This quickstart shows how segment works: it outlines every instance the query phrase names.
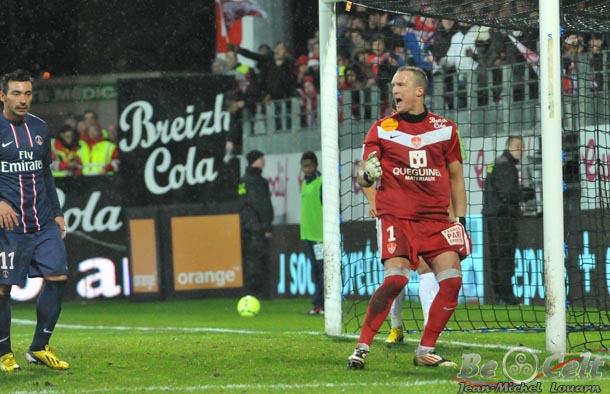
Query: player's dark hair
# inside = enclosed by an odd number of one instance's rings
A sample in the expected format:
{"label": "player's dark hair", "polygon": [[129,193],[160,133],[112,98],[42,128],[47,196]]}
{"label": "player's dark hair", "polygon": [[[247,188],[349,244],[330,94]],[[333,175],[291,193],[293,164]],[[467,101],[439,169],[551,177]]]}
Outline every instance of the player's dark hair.
{"label": "player's dark hair", "polygon": [[32,82],[32,79],[30,75],[26,70],[18,69],[14,71],[4,75],[0,83],[0,88],[2,92],[7,93],[8,89],[8,85],[10,81],[17,82]]}
{"label": "player's dark hair", "polygon": [[302,155],[301,159],[301,163],[303,160],[312,160],[317,166],[318,162],[316,154],[312,151],[305,151]]}

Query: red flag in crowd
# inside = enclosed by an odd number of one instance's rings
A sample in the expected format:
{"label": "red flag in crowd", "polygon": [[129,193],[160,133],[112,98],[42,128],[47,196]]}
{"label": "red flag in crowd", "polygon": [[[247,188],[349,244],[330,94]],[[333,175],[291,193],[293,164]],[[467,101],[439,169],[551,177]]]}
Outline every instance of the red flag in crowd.
{"label": "red flag in crowd", "polygon": [[216,19],[217,41],[217,53],[223,53],[227,51],[227,42],[231,42],[238,45],[241,43],[242,35],[242,27],[240,19],[246,16],[267,17],[266,13],[254,0],[216,0]]}
{"label": "red flag in crowd", "polygon": [[525,58],[537,75],[539,75],[539,56],[536,52],[532,50],[527,47],[513,36],[512,34],[508,34],[508,36],[524,58]]}
{"label": "red flag in crowd", "polygon": [[245,16],[253,16],[266,18],[267,16],[265,11],[253,0],[220,0],[225,26],[228,32],[235,21]]}

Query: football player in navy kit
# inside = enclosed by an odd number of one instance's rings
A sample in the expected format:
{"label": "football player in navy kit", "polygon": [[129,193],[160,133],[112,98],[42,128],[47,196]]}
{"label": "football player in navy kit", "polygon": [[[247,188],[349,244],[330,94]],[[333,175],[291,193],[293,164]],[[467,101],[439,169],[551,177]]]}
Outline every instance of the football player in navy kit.
{"label": "football player in navy kit", "polygon": [[32,80],[29,74],[21,69],[2,76],[0,98],[4,106],[0,120],[0,371],[11,372],[20,369],[12,351],[10,337],[11,314],[9,305],[11,286],[24,286],[27,277],[44,277],[44,284],[37,301],[37,323],[33,340],[26,354],[26,360],[30,363],[45,365],[53,369],[64,370],[69,369],[69,364],[61,360],[49,345],[50,338],[60,314],[62,295],[68,278],[67,259],[63,239],[66,234],[66,227],[50,168],[51,160],[50,138],[47,123],[29,113],[32,97]]}

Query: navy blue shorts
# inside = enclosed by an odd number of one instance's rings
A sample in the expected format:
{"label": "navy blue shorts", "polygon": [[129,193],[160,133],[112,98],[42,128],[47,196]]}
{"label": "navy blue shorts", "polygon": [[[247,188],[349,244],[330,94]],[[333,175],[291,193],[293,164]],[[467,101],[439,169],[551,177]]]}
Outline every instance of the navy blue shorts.
{"label": "navy blue shorts", "polygon": [[68,274],[66,249],[58,227],[53,222],[38,232],[28,234],[0,231],[0,285],[16,285],[23,287],[26,281],[26,277],[59,276]]}

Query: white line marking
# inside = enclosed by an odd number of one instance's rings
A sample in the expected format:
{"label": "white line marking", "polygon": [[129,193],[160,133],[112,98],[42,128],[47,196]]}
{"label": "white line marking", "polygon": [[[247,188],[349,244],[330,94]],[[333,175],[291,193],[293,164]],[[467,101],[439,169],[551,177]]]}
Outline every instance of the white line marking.
{"label": "white line marking", "polygon": [[[219,385],[179,386],[152,386],[112,387],[72,390],[62,391],[66,393],[84,394],[105,393],[150,392],[159,392],[163,391],[174,392],[195,392],[213,390],[257,390],[264,391],[274,389],[297,390],[311,389],[348,388],[385,387],[393,388],[394,387],[409,388],[427,386],[432,386],[436,388],[440,385],[450,385],[453,389],[456,383],[451,379],[445,380],[433,380],[409,382],[387,382],[337,383],[299,384],[290,385],[284,384],[256,385],[239,384]],[[97,326],[70,324],[57,324],[56,327],[67,329],[88,330],[106,330],[124,331],[128,330],[149,331],[192,332],[219,332],[249,334],[270,334],[274,332],[217,328],[195,327],[139,327],[117,326]],[[459,341],[441,340],[443,342],[460,347],[465,347],[501,349],[511,349],[516,347],[498,344],[491,344],[471,343]],[[21,319],[12,319],[13,323],[31,326],[36,325],[36,321]],[[326,335],[322,332],[310,331],[300,331],[296,332],[283,332],[311,335]],[[596,378],[594,384],[610,381],[609,377]],[[55,394],[57,390],[44,390],[35,392],[41,394]],[[418,343],[420,338],[409,338],[405,337],[405,341]],[[358,338],[357,334],[346,334],[341,337]],[[28,394],[32,391],[16,391],[12,394]],[[562,383],[571,382],[582,385],[582,381],[568,381],[562,381]],[[609,356],[601,355],[604,359]],[[384,340],[380,336],[379,341]]]}
{"label": "white line marking", "polygon": [[[225,333],[250,334],[266,335],[275,334],[275,332],[237,329],[220,328],[206,327],[149,327],[127,326],[106,326],[99,325],[93,326],[89,325],[67,324],[58,324],[55,327],[67,329],[118,331],[130,331],[183,332],[202,332]],[[445,340],[442,335],[438,342],[448,344],[457,347],[468,347],[480,349],[481,348],[510,350],[518,345],[473,343],[461,341]],[[285,331],[284,334],[319,335],[327,335],[323,332],[313,331]],[[26,325],[36,325],[36,321],[23,319],[12,319],[12,323]],[[410,338],[405,335],[404,342],[420,343],[420,337]],[[352,338],[357,339],[359,334],[342,334],[340,338]],[[381,336],[377,336],[375,342],[384,340]],[[600,355],[604,358],[610,359],[610,356]],[[532,349],[534,351],[540,353],[540,350]]]}
{"label": "white line marking", "polygon": [[[156,392],[187,392],[204,392],[210,390],[255,390],[258,392],[263,392],[274,389],[294,390],[313,389],[350,388],[383,387],[394,388],[394,387],[409,388],[428,386],[439,388],[439,385],[446,386],[453,388],[457,388],[457,383],[452,380],[425,380],[427,381],[403,382],[387,382],[335,383],[303,384],[275,384],[263,385],[251,384],[206,385],[192,386],[162,386],[112,387],[71,390],[62,391],[62,393],[67,393],[86,394],[93,393]],[[583,381],[569,380],[558,380],[557,382],[563,384],[568,384],[583,385]],[[610,380],[606,378],[600,378],[586,383],[593,384],[603,387],[600,383]],[[36,393],[41,394],[57,394],[58,390],[37,390]],[[16,391],[12,394],[27,394],[32,393],[31,391]],[[545,387],[549,386],[551,381],[546,381]]]}
{"label": "white line marking", "polygon": [[[97,330],[134,331],[153,331],[160,332],[164,331],[179,332],[217,332],[249,334],[271,334],[274,332],[236,329],[210,328],[202,327],[144,327],[122,326],[95,326],[71,324],[57,324],[55,327],[69,329],[92,330]],[[12,319],[13,323],[25,325],[36,325],[36,321],[20,319]],[[298,332],[304,334],[321,335],[321,332]]]}
{"label": "white line marking", "polygon": [[[111,330],[120,331],[155,331],[159,332],[163,331],[176,332],[204,332],[227,333],[252,334],[262,334],[264,335],[273,334],[273,332],[238,329],[215,328],[207,327],[149,327],[115,326],[103,326],[99,325],[93,326],[87,325],[65,324],[57,324],[55,327],[69,329],[96,330],[102,330],[107,331]],[[445,340],[441,337],[439,341],[459,347],[469,347],[499,349],[498,348],[509,350],[516,346],[510,346],[499,344],[490,344],[472,343],[457,341]],[[27,325],[35,325],[36,321],[20,319],[12,319],[13,323]],[[288,333],[312,335],[326,335],[322,332],[308,331],[298,331],[296,332],[283,332]],[[419,343],[420,338],[409,338],[405,337],[404,341]],[[347,338],[358,338],[358,334],[347,334],[340,336]]]}
{"label": "white line marking", "polygon": [[[178,387],[180,386],[152,386],[101,388],[70,390],[64,392],[84,394],[89,393],[131,392],[140,392],[144,391],[159,392],[177,392],[189,392],[213,390],[230,390],[235,389],[242,390],[246,389],[251,390],[256,390],[262,392],[273,389],[291,389],[293,390],[312,389],[362,387],[416,387],[432,385],[437,388],[439,384],[449,384],[456,386],[455,382],[451,380],[429,380],[427,381],[405,382],[373,382],[351,383],[338,383],[298,384],[271,384],[267,385],[253,384],[204,385]],[[39,394],[46,394],[57,393],[57,390],[44,390],[35,392]],[[28,394],[32,391],[17,391],[12,394]]]}

